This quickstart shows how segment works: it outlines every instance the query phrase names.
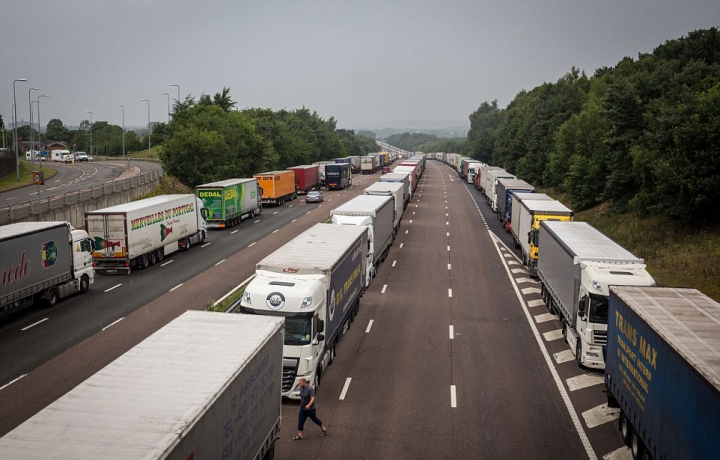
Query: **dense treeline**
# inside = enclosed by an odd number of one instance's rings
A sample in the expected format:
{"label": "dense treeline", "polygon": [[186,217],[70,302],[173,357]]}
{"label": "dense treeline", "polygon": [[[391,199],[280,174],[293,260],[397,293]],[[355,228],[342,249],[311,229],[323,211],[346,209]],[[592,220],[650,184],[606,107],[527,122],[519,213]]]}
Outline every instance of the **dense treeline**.
{"label": "dense treeline", "polygon": [[520,92],[505,109],[498,108],[496,101],[483,103],[470,117],[471,125],[465,147],[467,153],[474,158],[503,167],[537,186],[554,187],[567,193],[577,211],[610,201],[613,210],[620,212],[634,210],[647,214],[667,215],[682,221],[720,221],[717,205],[720,199],[720,31],[713,29],[694,31],[682,38],[666,42],[649,54],[641,54],[637,59],[625,58],[614,67],[598,69],[591,78],[574,68],[555,83],[546,83],[531,90]]}
{"label": "dense treeline", "polygon": [[418,151],[427,152],[443,152],[466,153],[466,145],[463,139],[458,139],[440,138],[436,135],[418,132],[395,134],[389,136],[385,139],[388,144],[412,152]]}
{"label": "dense treeline", "polygon": [[295,111],[260,109],[233,110],[235,103],[230,99],[228,87],[212,98],[208,95],[202,95],[197,102],[191,97],[180,103],[175,104],[173,116],[167,130],[161,155],[167,172],[177,177],[190,186],[235,177],[250,177],[256,173],[352,155],[361,155],[377,150],[377,144],[371,139],[357,135],[351,130],[337,129],[335,118],[324,120],[316,113],[304,108]]}

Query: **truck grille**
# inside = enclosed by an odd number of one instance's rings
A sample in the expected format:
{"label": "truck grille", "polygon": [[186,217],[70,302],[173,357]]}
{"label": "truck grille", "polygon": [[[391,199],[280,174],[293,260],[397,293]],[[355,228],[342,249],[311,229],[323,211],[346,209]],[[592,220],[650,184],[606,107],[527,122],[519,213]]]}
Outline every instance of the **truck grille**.
{"label": "truck grille", "polygon": [[282,384],[282,391],[287,392],[291,390],[295,380],[297,373],[297,369],[294,365],[293,367],[283,367]]}
{"label": "truck grille", "polygon": [[595,345],[602,346],[606,346],[607,344],[607,331],[594,330],[593,332],[593,336]]}

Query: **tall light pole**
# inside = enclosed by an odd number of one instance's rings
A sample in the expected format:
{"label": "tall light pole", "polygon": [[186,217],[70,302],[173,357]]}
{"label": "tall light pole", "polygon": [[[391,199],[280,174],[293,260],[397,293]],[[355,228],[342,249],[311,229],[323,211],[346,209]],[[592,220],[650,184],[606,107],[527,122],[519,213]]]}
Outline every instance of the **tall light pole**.
{"label": "tall light pole", "polygon": [[[126,155],[125,148],[125,135],[124,114],[124,106],[122,105],[117,106],[122,109],[122,155]],[[129,155],[128,157],[128,164],[129,162]]]}
{"label": "tall light pole", "polygon": [[90,115],[90,121],[89,119],[90,125],[90,156],[94,155],[93,154],[93,136],[92,129],[93,125],[92,120],[92,115],[95,113],[92,111],[86,111],[85,113],[91,114]]}
{"label": "tall light pole", "polygon": [[169,125],[170,119],[170,95],[167,93],[161,93],[161,95],[166,95],[167,97],[168,110],[167,115],[168,123]]}
{"label": "tall light pole", "polygon": [[180,86],[176,84],[171,84],[169,86],[178,88],[177,89],[178,97],[177,96],[177,101],[180,102]]}
{"label": "tall light pole", "polygon": [[29,94],[29,99],[30,119],[29,124],[30,122],[30,132],[31,136],[30,143],[30,148],[31,160],[32,168],[34,168],[34,155],[33,151],[34,137],[33,128],[34,130],[33,119],[33,114],[31,94],[32,90],[39,90],[39,88],[30,88],[28,92]]}
{"label": "tall light pole", "polygon": [[16,169],[16,180],[18,181],[20,180],[19,165],[18,141],[17,126],[18,123],[17,118],[17,106],[15,90],[15,83],[19,81],[24,82],[28,81],[24,78],[19,79],[15,79],[13,82],[13,95],[14,107],[13,111],[14,115],[14,145],[15,149]]}
{"label": "tall light pole", "polygon": [[[37,117],[38,125],[38,147],[40,146],[41,142],[41,134],[40,113],[40,98],[43,97],[50,97],[47,95],[38,95],[37,100],[37,107],[38,113]],[[33,170],[34,168],[34,154],[33,156]]]}
{"label": "tall light pole", "polygon": [[147,102],[148,110],[148,126],[149,130],[148,139],[148,158],[152,157],[151,156],[151,142],[152,128],[150,120],[150,104],[148,99],[141,100]]}

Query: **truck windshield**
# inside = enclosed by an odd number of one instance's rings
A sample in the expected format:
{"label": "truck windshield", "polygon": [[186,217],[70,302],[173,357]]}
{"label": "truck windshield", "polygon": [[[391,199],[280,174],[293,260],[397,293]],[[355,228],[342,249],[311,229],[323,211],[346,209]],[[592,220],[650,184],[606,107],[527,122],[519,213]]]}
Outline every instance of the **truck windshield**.
{"label": "truck windshield", "polygon": [[285,324],[284,345],[305,345],[310,344],[312,331],[312,317],[286,317]]}
{"label": "truck windshield", "polygon": [[608,299],[607,297],[591,294],[590,297],[591,298],[589,314],[589,321],[593,323],[597,323],[606,324],[608,319]]}

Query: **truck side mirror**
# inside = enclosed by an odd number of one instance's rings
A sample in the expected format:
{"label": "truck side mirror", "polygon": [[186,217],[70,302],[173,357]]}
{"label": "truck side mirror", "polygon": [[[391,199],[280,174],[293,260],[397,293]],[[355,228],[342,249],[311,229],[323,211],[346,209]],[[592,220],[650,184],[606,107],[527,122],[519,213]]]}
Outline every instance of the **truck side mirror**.
{"label": "truck side mirror", "polygon": [[324,341],[325,339],[325,338],[324,334],[318,334],[317,336],[317,340],[320,341]]}
{"label": "truck side mirror", "polygon": [[586,308],[586,304],[588,297],[584,296],[580,298],[578,308],[578,314],[581,318],[585,318]]}
{"label": "truck side mirror", "polygon": [[[324,321],[322,320],[318,320],[317,325],[317,332],[320,333],[324,332]],[[321,340],[323,339],[318,339]]]}

